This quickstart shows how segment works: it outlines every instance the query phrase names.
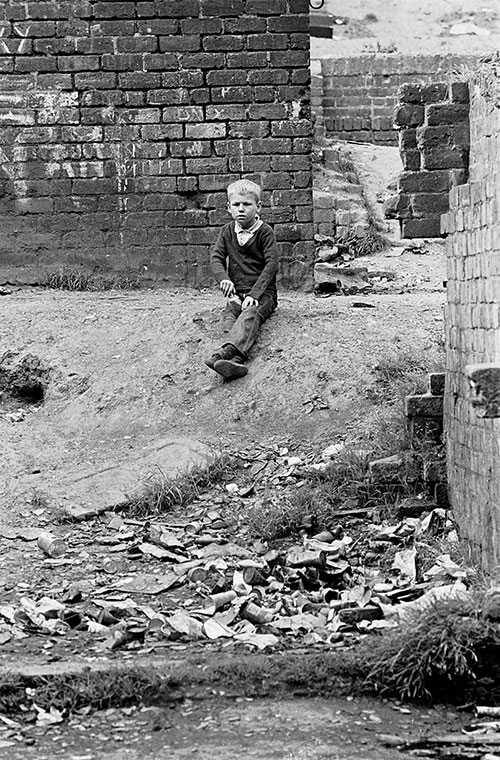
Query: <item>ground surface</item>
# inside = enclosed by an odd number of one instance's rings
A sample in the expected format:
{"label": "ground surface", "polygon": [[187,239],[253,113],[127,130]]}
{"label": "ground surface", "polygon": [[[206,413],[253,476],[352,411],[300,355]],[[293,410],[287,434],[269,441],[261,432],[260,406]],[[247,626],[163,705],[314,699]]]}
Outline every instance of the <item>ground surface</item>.
{"label": "ground surface", "polygon": [[[398,52],[406,54],[477,54],[482,56],[499,48],[500,42],[500,10],[498,2],[467,2],[463,0],[388,0],[384,2],[377,0],[326,0],[317,14],[331,14],[347,21],[334,27],[334,39],[311,38],[311,58],[339,57],[378,52]],[[313,5],[318,6],[321,0],[313,0]],[[465,26],[465,22],[472,22],[473,26]]]}
{"label": "ground surface", "polygon": [[[282,293],[278,311],[263,330],[248,376],[237,383],[225,383],[204,366],[203,358],[218,343],[221,297],[213,292],[64,293],[37,289],[15,289],[0,299],[2,366],[13,367],[28,355],[46,371],[46,395],[41,405],[13,401],[5,392],[0,399],[1,574],[4,579],[1,605],[47,593],[60,597],[72,580],[105,590],[116,577],[104,574],[102,563],[113,542],[97,522],[69,525],[60,522],[62,509],[113,506],[134,492],[152,472],[173,475],[218,450],[260,449],[260,456],[287,450],[290,455],[315,455],[327,444],[364,439],[378,418],[368,393],[374,381],[374,364],[393,352],[433,353],[442,347],[445,264],[442,244],[434,242],[407,251],[400,243],[361,263],[381,273],[372,291],[361,295],[319,298],[309,294]],[[5,726],[0,735],[0,745],[12,759],[66,757],[73,760],[198,757],[279,759],[394,760],[402,753],[384,745],[378,734],[398,734],[407,740],[423,732],[444,733],[468,721],[449,710],[429,710],[365,700],[223,701],[185,703],[174,710],[139,712],[135,709],[76,716],[72,722],[45,728]],[[424,3],[326,0],[323,11],[350,18],[352,23],[339,26],[336,40],[312,39],[312,58],[396,49],[402,52],[486,52],[498,46],[498,9],[445,0]],[[101,641],[74,631],[67,637],[30,636],[17,640],[0,631],[3,664],[23,657],[49,663],[65,653],[84,660],[112,654],[98,650]],[[395,154],[353,146],[373,204],[394,174]],[[46,558],[33,539],[46,527],[64,538],[69,548],[62,561]],[[468,17],[491,34],[450,35],[450,24]],[[147,556],[140,565],[147,572],[159,564]],[[217,507],[232,505],[224,498]]]}
{"label": "ground surface", "polygon": [[206,760],[233,760],[237,757],[243,760],[395,760],[407,756],[394,747],[389,746],[383,735],[397,736],[406,741],[426,735],[436,735],[457,730],[466,722],[465,718],[442,708],[422,708],[362,699],[260,700],[227,700],[215,698],[201,703],[189,702],[172,709],[160,708],[111,710],[89,716],[75,715],[69,726],[31,729],[25,730],[25,741],[35,741],[35,745],[13,743],[8,750],[10,760],[50,760],[59,756],[76,760],[181,760],[185,758],[202,758]]}

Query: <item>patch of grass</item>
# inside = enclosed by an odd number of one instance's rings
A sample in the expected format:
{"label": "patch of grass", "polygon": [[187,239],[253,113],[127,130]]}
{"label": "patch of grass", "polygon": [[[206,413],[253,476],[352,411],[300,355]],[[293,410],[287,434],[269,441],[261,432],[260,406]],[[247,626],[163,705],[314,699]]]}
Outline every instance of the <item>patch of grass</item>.
{"label": "patch of grass", "polygon": [[289,498],[271,499],[265,499],[251,508],[246,516],[246,521],[251,534],[266,540],[271,540],[286,537],[297,533],[303,524],[305,519],[311,515],[315,515],[324,507],[321,503],[322,496],[318,489],[313,488],[310,484],[306,484],[292,494]]}
{"label": "patch of grass", "polygon": [[139,276],[132,278],[123,274],[103,274],[91,273],[74,269],[66,268],[60,268],[59,270],[47,273],[46,286],[52,289],[75,291],[106,291],[115,289],[124,290],[132,289],[136,290],[141,288],[143,283]]}
{"label": "patch of grass", "polygon": [[252,534],[268,540],[286,537],[297,533],[307,519],[318,530],[329,529],[335,526],[346,503],[355,508],[377,508],[381,513],[388,512],[402,499],[420,493],[422,486],[419,471],[419,464],[410,454],[403,463],[398,476],[389,481],[384,481],[369,472],[369,458],[356,450],[347,450],[340,454],[324,471],[308,471],[304,485],[277,499],[265,499],[247,514],[247,521]]}
{"label": "patch of grass", "polygon": [[424,701],[451,701],[458,702],[474,699],[488,683],[489,690],[488,699],[498,703],[500,696],[500,684],[498,667],[492,668],[492,663],[497,662],[500,649],[500,631],[498,623],[487,618],[482,612],[483,594],[476,593],[461,601],[444,600],[436,602],[423,613],[419,612],[392,632],[386,632],[377,641],[370,641],[370,651],[365,651],[363,658],[368,671],[367,684],[371,690],[405,699]]}
{"label": "patch of grass", "polygon": [[387,248],[389,244],[388,240],[382,233],[374,220],[370,218],[366,232],[362,236],[357,235],[355,228],[349,229],[346,234],[335,238],[335,243],[346,247],[349,253],[356,258],[377,253]]}
{"label": "patch of grass", "polygon": [[371,401],[377,404],[391,405],[403,401],[406,396],[427,392],[427,374],[431,372],[439,372],[444,371],[444,361],[442,350],[437,346],[431,346],[425,351],[418,351],[411,349],[399,349],[387,352],[383,355],[373,367],[374,383],[367,389],[366,394]]}
{"label": "patch of grass", "polygon": [[0,712],[11,714],[29,711],[34,703],[45,710],[54,707],[67,715],[84,707],[100,710],[112,707],[123,707],[141,703],[153,703],[162,682],[160,675],[155,670],[135,668],[120,671],[117,667],[116,671],[103,674],[85,670],[70,677],[63,675],[40,676],[25,678],[15,674],[3,676],[0,688]]}
{"label": "patch of grass", "polygon": [[127,503],[121,506],[127,513],[142,517],[169,512],[178,507],[184,507],[196,499],[202,491],[231,478],[234,474],[237,468],[235,461],[226,453],[213,458],[208,464],[195,467],[188,472],[181,474],[175,478],[168,478],[160,469],[144,482],[143,488],[137,495],[131,496]]}

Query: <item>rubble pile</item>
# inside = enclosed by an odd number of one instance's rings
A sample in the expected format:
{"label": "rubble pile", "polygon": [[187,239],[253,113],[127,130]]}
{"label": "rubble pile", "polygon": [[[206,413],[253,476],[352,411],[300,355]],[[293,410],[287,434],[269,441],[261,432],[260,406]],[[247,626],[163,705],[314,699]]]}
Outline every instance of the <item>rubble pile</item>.
{"label": "rubble pile", "polygon": [[[42,527],[3,532],[3,571],[14,561],[13,543],[29,562],[33,574],[16,583],[14,570],[6,574],[0,598],[0,652],[22,651],[23,644],[33,639],[50,655],[64,641],[76,648],[79,637],[86,654],[93,656],[122,649],[152,652],[163,648],[184,649],[189,645],[245,646],[261,650],[273,648],[349,646],[361,636],[399,625],[399,621],[437,598],[467,594],[467,570],[454,563],[448,554],[432,555],[431,545],[438,534],[451,545],[458,539],[447,511],[436,507],[419,515],[384,524],[375,511],[354,508],[349,501],[333,514],[330,527],[318,531],[312,515],[294,536],[267,542],[249,534],[247,518],[273,488],[274,498],[284,499],[288,490],[302,488],[309,472],[324,470],[343,446],[337,442],[320,454],[292,455],[287,448],[256,446],[238,452],[242,476],[209,490],[181,515],[176,513],[140,519],[109,511],[91,522],[74,525],[51,538]],[[26,541],[37,546],[26,553]],[[43,508],[35,510],[43,523]]]}

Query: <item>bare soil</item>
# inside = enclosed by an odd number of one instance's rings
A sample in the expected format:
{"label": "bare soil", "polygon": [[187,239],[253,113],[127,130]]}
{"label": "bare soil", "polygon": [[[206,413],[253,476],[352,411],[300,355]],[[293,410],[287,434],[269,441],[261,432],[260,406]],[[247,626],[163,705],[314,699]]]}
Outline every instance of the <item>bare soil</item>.
{"label": "bare soil", "polygon": [[[311,20],[317,14],[331,14],[342,22],[334,26],[334,39],[311,38],[311,57],[315,59],[375,53],[400,53],[412,55],[427,54],[487,55],[500,47],[500,9],[497,2],[471,3],[464,0],[391,0],[383,2],[379,0],[326,0],[321,8],[311,13]],[[470,21],[474,26],[465,34],[456,33],[458,23]],[[312,0],[315,7],[320,6],[320,0]]]}

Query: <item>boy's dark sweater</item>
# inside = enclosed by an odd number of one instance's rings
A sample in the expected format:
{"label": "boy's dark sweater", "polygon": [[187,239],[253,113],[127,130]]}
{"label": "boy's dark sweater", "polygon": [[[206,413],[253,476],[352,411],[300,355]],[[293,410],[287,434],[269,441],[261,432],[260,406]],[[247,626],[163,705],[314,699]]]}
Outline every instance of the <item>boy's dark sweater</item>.
{"label": "boy's dark sweater", "polygon": [[278,251],[274,233],[271,227],[265,221],[249,241],[241,247],[237,241],[234,221],[225,225],[221,230],[218,238],[212,249],[210,261],[212,270],[219,283],[225,279],[230,279],[233,283],[238,294],[248,295],[259,301],[265,291],[276,296],[276,276],[278,269]]}

